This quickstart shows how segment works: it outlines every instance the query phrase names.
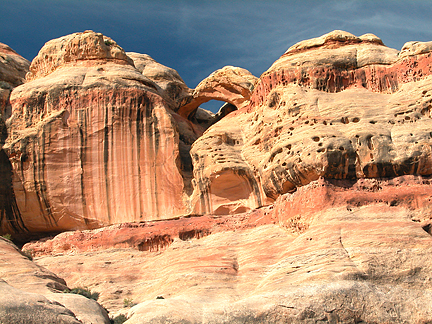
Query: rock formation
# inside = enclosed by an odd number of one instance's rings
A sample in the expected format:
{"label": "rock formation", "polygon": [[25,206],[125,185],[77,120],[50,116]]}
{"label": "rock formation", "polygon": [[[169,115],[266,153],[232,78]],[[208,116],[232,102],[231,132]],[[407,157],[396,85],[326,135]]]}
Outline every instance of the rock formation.
{"label": "rock formation", "polygon": [[6,111],[6,107],[10,109],[9,104],[9,98],[11,90],[15,87],[23,83],[26,75],[29,70],[30,62],[18,54],[12,49],[8,46],[0,42],[0,112],[3,118],[7,118],[10,111]]}
{"label": "rock formation", "polygon": [[[11,113],[10,96],[12,89],[17,86],[22,84],[29,69],[30,62],[19,55],[7,45],[0,43],[0,180],[0,224],[8,223],[8,229],[17,232],[26,230],[19,213],[18,207],[16,201],[12,183],[12,166],[8,156],[3,149],[3,147],[8,136],[7,126],[5,120],[10,117]],[[0,233],[6,230],[1,226]]]}
{"label": "rock formation", "polygon": [[[376,35],[368,34],[358,37],[340,30],[292,46],[258,79],[241,68],[226,67],[213,73],[194,89],[189,89],[176,71],[154,61],[148,55],[124,52],[112,39],[88,30],[48,42],[33,61],[26,82],[13,89],[10,99],[11,114],[0,130],[7,128],[7,136],[0,162],[2,177],[0,199],[2,232],[34,233],[74,230],[29,243],[22,248],[34,255],[36,264],[25,259],[13,245],[0,244],[0,252],[19,261],[6,261],[0,269],[0,290],[20,296],[16,289],[39,295],[17,297],[13,306],[0,299],[0,312],[33,299],[53,316],[65,316],[65,322],[106,320],[98,307],[51,291],[64,286],[86,286],[100,294],[100,302],[113,313],[127,315],[129,323],[395,323],[428,323],[432,321],[432,267],[429,260],[432,249],[432,43],[409,42],[399,51],[386,47]],[[213,99],[228,102],[216,116],[198,107],[201,103]],[[11,262],[36,272],[10,273]]]}
{"label": "rock formation", "polygon": [[137,70],[141,72],[145,76],[154,82],[158,88],[159,94],[169,103],[172,110],[177,111],[185,98],[191,95],[191,89],[188,88],[176,70],[165,66],[157,62],[148,55],[147,54],[143,54],[128,52],[127,55],[132,59]]}
{"label": "rock formation", "polygon": [[[135,53],[127,53],[110,38],[91,31],[87,31],[55,39],[45,44],[31,64],[25,83],[15,88],[10,96],[11,108],[6,121],[9,133],[5,147],[9,160],[3,168],[7,186],[2,195],[3,204],[1,222],[2,231],[11,233],[36,232],[58,232],[71,229],[94,228],[117,223],[177,217],[189,212],[189,196],[192,191],[192,163],[189,153],[192,143],[212,124],[232,110],[228,108],[215,116],[197,107],[199,103],[214,98],[230,101],[239,107],[245,106],[256,78],[244,69],[227,67],[216,72],[193,91],[188,88],[176,71],[160,64],[147,55]],[[185,102],[196,107],[185,113]],[[216,94],[208,94],[212,86],[216,88]],[[0,129],[6,138],[5,127],[0,124]]]}
{"label": "rock formation", "polygon": [[248,71],[241,68],[230,66],[225,66],[225,67],[214,72],[198,84],[191,96],[185,99],[182,105],[179,109],[179,114],[187,118],[202,104],[211,100],[218,100],[227,102],[239,109],[247,105],[256,82],[257,82],[257,78]]}
{"label": "rock formation", "polygon": [[211,128],[195,142],[191,150],[196,184],[194,193],[195,211],[202,213],[226,213],[258,207],[321,177],[339,179],[393,177],[407,174],[432,175],[432,128],[431,52],[427,52],[428,44],[407,44],[400,53],[384,46],[381,40],[370,34],[358,37],[345,32],[335,31],[322,37],[294,45],[262,75],[253,92],[248,107],[229,115]]}
{"label": "rock formation", "polygon": [[[183,180],[180,172],[179,151],[179,136],[174,118],[169,110],[170,106],[159,93],[161,87],[142,74],[134,66],[132,60],[113,40],[91,31],[67,36],[46,43],[32,63],[26,83],[14,89],[11,97],[12,115],[8,120],[10,126],[7,150],[13,166],[13,179],[19,214],[28,231],[60,231],[68,229],[99,227],[103,225],[134,220],[165,218],[184,213],[186,208],[183,199]],[[3,228],[14,230],[7,223],[3,223]]]}
{"label": "rock formation", "polygon": [[[101,293],[100,302],[114,312],[128,312],[129,323],[152,322],[156,323],[188,321],[192,323],[304,323],[322,321],[341,323],[363,322],[368,323],[424,323],[432,318],[432,292],[430,256],[432,245],[430,230],[432,206],[432,180],[414,176],[404,176],[392,179],[330,180],[321,179],[299,188],[295,193],[280,196],[273,205],[242,214],[214,217],[204,216],[137,224],[117,225],[97,230],[64,233],[44,242],[29,243],[23,248],[33,250],[38,263],[61,275],[70,284],[82,283]],[[138,305],[130,309],[123,307],[123,299],[129,299]]]}
{"label": "rock formation", "polygon": [[88,324],[95,323],[105,324],[110,323],[106,311],[95,301],[80,295],[64,293],[67,288],[65,281],[46,269],[36,264],[29,259],[29,252],[23,253],[9,241],[0,236],[0,248],[2,259],[0,267],[0,314],[1,322],[7,324],[26,323],[30,324],[49,323],[84,323]]}

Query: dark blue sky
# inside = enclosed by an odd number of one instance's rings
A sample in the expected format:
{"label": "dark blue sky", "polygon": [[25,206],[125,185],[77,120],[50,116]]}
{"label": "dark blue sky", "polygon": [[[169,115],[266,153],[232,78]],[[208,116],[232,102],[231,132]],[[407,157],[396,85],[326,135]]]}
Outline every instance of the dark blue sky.
{"label": "dark blue sky", "polygon": [[127,51],[132,51],[148,54],[161,63],[177,70],[190,88],[194,87],[213,71],[227,65],[239,66],[247,69],[257,76],[263,72],[289,47],[298,41],[319,36],[335,29],[346,30],[358,36],[365,33],[374,33],[382,39],[387,46],[400,49],[405,42],[413,40],[432,41],[432,1],[421,0],[391,1],[387,0],[319,1],[272,1],[220,0],[206,1],[184,0],[85,0],[0,0],[0,41],[10,46],[30,61],[48,40],[72,33],[89,29],[102,33],[112,38]]}

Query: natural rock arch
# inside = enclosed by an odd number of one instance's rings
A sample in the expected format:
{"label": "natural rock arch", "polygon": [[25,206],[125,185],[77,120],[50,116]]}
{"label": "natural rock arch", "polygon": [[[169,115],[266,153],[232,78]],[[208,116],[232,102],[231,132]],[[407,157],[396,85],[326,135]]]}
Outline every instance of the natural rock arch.
{"label": "natural rock arch", "polygon": [[258,79],[248,71],[238,67],[226,66],[214,72],[198,84],[192,95],[184,100],[178,111],[179,114],[186,118],[192,115],[200,105],[211,100],[223,101],[236,106],[238,110],[248,103],[253,89]]}

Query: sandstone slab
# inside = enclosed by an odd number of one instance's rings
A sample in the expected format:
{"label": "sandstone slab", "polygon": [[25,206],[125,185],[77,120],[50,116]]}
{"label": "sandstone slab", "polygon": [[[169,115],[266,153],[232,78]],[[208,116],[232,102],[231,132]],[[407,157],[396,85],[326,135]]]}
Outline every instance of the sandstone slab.
{"label": "sandstone slab", "polygon": [[[110,245],[109,240],[101,238],[99,229],[83,233],[90,243],[81,243],[78,233],[58,236],[51,241],[27,244],[28,249],[33,246],[38,255],[36,262],[65,277],[68,283],[88,286],[101,293],[101,304],[113,311],[124,311],[123,301],[127,298],[138,304],[129,310],[129,323],[175,321],[188,321],[192,323],[226,323],[287,322],[300,323],[323,320],[345,323],[362,320],[367,323],[403,322],[421,323],[432,318],[430,254],[432,250],[432,237],[428,230],[430,222],[432,194],[430,178],[406,176],[390,180],[364,179],[354,181],[321,179],[304,186],[293,194],[282,195],[271,207],[261,209],[263,214],[242,214],[218,217],[218,227],[210,226],[206,235],[188,236],[176,234],[177,228],[192,230],[199,224],[201,217],[158,222],[144,226],[156,234],[159,227],[162,232],[173,233],[170,242],[158,248],[142,250],[136,245]],[[104,230],[119,238],[119,230],[112,226]],[[61,242],[70,244],[69,249],[59,249]],[[128,237],[136,241],[132,226]],[[89,271],[93,276],[82,276]]]}
{"label": "sandstone slab", "polygon": [[43,296],[33,293],[28,293],[15,288],[9,285],[4,281],[0,281],[0,314],[1,322],[7,324],[25,323],[32,324],[40,323],[67,324],[78,324],[83,322],[78,320],[72,312],[61,305],[57,303],[53,303]]}
{"label": "sandstone slab", "polygon": [[1,264],[0,265],[0,278],[6,281],[10,285],[18,289],[33,293],[43,294],[47,294],[55,292],[61,292],[67,289],[66,282],[53,273],[29,260],[28,256],[24,255],[13,243],[6,239],[0,237]]}
{"label": "sandstone slab", "polygon": [[0,272],[0,288],[1,292],[0,305],[0,317],[2,323],[95,323],[110,323],[107,313],[97,302],[80,295],[63,293],[68,289],[65,281],[43,267],[31,261],[32,251],[28,250],[21,251],[9,240],[0,237],[0,253],[1,257]]}
{"label": "sandstone slab", "polygon": [[59,303],[74,313],[75,317],[83,324],[110,324],[110,319],[105,309],[100,306],[95,300],[89,299],[85,297],[78,294],[62,293],[61,294],[57,293],[58,294],[50,294],[45,296],[51,301]]}

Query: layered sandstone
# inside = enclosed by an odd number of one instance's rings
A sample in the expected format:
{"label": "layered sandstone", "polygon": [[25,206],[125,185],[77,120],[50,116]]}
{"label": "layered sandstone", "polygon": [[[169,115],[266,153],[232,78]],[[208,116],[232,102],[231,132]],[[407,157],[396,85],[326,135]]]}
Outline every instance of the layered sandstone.
{"label": "layered sandstone", "polygon": [[193,201],[196,213],[233,213],[261,206],[272,201],[281,195],[320,178],[346,179],[392,177],[408,174],[432,175],[432,122],[431,55],[429,43],[407,43],[401,52],[385,47],[380,39],[370,34],[357,37],[346,32],[336,31],[321,37],[294,45],[262,75],[253,92],[248,106],[240,111],[232,113],[209,129],[193,146],[191,152],[194,164],[195,186]]}
{"label": "layered sandstone", "polygon": [[[314,181],[300,188],[297,192],[280,196],[272,207],[259,209],[251,213],[214,217],[196,217],[111,227],[104,229],[62,234],[44,242],[26,244],[25,249],[33,249],[38,263],[63,276],[69,284],[87,286],[101,293],[100,302],[112,311],[128,313],[130,323],[155,322],[228,323],[304,323],[322,320],[345,323],[362,321],[366,323],[421,323],[432,319],[432,268],[429,261],[432,247],[432,238],[430,233],[432,190],[431,178],[404,176],[392,179],[326,180]],[[129,310],[123,306],[123,299],[129,299],[138,305]]]}
{"label": "layered sandstone", "polygon": [[2,231],[56,232],[71,229],[100,227],[109,224],[137,220],[166,218],[185,213],[186,206],[183,199],[183,179],[180,172],[181,164],[179,156],[179,133],[169,105],[160,94],[160,87],[136,69],[131,58],[112,40],[100,34],[89,31],[67,36],[48,42],[33,61],[26,83],[14,89],[11,96],[12,114],[8,121],[10,126],[6,149],[12,163],[14,196],[16,201],[2,219]]}
{"label": "layered sandstone", "polygon": [[[246,71],[230,67],[218,70],[191,91],[174,70],[161,66],[146,55],[126,54],[112,40],[93,32],[75,34],[47,44],[31,69],[28,82],[13,90],[9,134],[6,146],[13,168],[4,169],[8,186],[13,188],[8,211],[1,214],[5,230],[26,231],[76,229],[23,247],[34,255],[37,263],[64,278],[69,286],[86,286],[101,294],[101,303],[111,311],[129,315],[127,323],[162,322],[216,323],[429,323],[432,319],[432,268],[429,261],[432,250],[432,148],[431,43],[409,42],[399,51],[388,48],[372,33],[358,37],[342,31],[337,31],[294,45],[257,80]],[[224,100],[230,104],[216,117],[198,108],[200,103],[212,99]],[[114,223],[123,223],[96,229],[88,229]],[[63,304],[78,305],[71,299]],[[12,289],[1,284],[7,294]],[[36,300],[27,296],[22,300]]]}

